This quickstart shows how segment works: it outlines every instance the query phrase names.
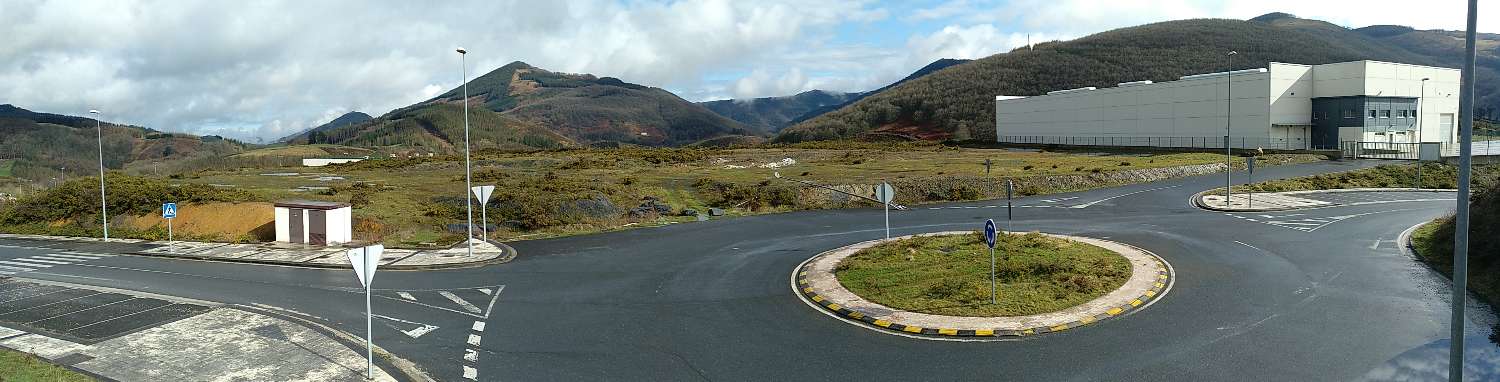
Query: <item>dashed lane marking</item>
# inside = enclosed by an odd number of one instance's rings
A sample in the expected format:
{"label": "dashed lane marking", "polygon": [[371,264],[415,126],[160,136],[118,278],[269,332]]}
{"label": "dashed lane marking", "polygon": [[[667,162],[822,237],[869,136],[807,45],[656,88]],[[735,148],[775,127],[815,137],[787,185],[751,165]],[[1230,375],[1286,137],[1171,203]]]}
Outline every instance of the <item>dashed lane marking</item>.
{"label": "dashed lane marking", "polygon": [[483,332],[486,324],[482,321],[475,321],[472,326],[472,330],[478,332]]}
{"label": "dashed lane marking", "polygon": [[472,346],[480,346],[481,340],[481,336],[473,334],[469,334],[466,343]]}
{"label": "dashed lane marking", "polygon": [[463,377],[470,380],[477,380],[477,371],[475,368],[465,365],[463,368]]}
{"label": "dashed lane marking", "polygon": [[473,349],[465,349],[464,360],[470,362],[477,362],[478,358],[478,354],[477,350]]}

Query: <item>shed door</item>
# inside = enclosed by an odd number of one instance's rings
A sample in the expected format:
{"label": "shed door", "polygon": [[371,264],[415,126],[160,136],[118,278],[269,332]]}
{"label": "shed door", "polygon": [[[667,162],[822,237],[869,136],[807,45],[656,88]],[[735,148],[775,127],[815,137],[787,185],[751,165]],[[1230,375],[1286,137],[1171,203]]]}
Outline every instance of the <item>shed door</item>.
{"label": "shed door", "polygon": [[308,210],[308,216],[309,244],[320,246],[327,245],[327,228],[326,215],[327,211],[321,210]]}
{"label": "shed door", "polygon": [[304,223],[303,216],[305,210],[297,208],[288,208],[289,214],[289,243],[304,243]]}

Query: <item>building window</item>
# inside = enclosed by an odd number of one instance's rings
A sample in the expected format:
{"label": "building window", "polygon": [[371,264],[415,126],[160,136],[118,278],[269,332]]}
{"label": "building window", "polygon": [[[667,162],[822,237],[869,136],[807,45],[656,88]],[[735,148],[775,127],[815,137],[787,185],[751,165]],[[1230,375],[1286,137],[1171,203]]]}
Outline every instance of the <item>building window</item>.
{"label": "building window", "polygon": [[1377,110],[1371,109],[1369,110],[1368,111],[1368,118],[1378,118]]}
{"label": "building window", "polygon": [[1378,118],[1390,118],[1391,116],[1391,110],[1380,110],[1380,117]]}
{"label": "building window", "polygon": [[1348,119],[1350,119],[1355,118],[1356,114],[1355,110],[1351,109],[1344,109],[1343,112],[1343,118]]}

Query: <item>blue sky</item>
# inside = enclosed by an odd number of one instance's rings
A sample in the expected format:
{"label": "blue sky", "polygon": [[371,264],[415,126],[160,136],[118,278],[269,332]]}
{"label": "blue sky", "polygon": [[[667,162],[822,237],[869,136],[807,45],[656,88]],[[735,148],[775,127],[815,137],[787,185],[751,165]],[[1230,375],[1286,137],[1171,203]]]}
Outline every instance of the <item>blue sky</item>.
{"label": "blue sky", "polygon": [[[0,0],[0,66],[0,102],[40,111],[80,115],[93,108],[105,111],[105,119],[166,130],[267,141],[320,124],[354,109],[376,115],[429,98],[461,83],[455,46],[467,47],[471,75],[478,75],[517,59],[553,71],[590,73],[665,88],[691,101],[788,95],[807,90],[864,91],[885,85],[938,58],[980,58],[1024,45],[1028,33],[1036,40],[1069,39],[1115,28],[1176,19],[1211,17],[1243,19],[1278,10],[1351,27],[1395,23],[1422,28],[1461,29],[1464,9],[1463,0],[1398,1],[1022,0],[996,1],[972,0],[888,1],[860,0],[679,0],[570,0],[552,1],[484,0],[424,2],[372,0],[192,2],[161,0]],[[1500,33],[1500,7],[1482,8],[1480,31]]]}

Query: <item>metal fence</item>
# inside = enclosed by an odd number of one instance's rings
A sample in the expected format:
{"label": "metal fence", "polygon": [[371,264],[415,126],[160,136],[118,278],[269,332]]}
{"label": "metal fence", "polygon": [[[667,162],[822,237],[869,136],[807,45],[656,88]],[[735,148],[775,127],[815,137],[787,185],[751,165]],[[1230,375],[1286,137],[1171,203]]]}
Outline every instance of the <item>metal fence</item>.
{"label": "metal fence", "polygon": [[1389,159],[1398,160],[1419,160],[1420,143],[1382,142],[1366,142],[1344,141],[1340,148],[1345,158]]}
{"label": "metal fence", "polygon": [[[1097,146],[1137,146],[1179,148],[1225,148],[1225,136],[1209,137],[1133,137],[1091,136],[1000,136],[997,142],[1006,143],[1062,145]],[[1250,137],[1230,137],[1228,144],[1234,148],[1247,149],[1254,149],[1258,148],[1292,150],[1313,148],[1307,142],[1301,139],[1262,138]],[[1325,149],[1335,149],[1335,147],[1329,147]]]}

